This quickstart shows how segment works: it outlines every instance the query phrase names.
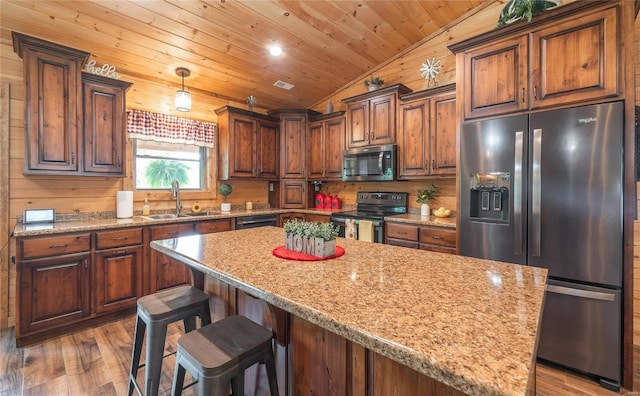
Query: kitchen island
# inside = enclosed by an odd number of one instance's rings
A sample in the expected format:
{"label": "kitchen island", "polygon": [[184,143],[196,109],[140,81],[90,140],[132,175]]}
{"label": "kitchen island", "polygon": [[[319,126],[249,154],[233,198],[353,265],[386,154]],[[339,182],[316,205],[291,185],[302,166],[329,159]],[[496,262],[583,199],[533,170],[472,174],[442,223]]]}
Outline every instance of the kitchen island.
{"label": "kitchen island", "polygon": [[[544,298],[547,270],[339,238],[337,243],[345,249],[343,257],[315,262],[291,261],[274,257],[271,251],[285,242],[282,228],[262,228],[183,237],[151,242],[151,248],[190,265],[197,280],[200,274],[218,280],[287,312],[292,318],[286,322],[292,326],[302,320],[326,330],[353,343],[345,365],[349,394],[387,394],[385,380],[402,381],[398,373],[386,376],[377,370],[386,359],[423,378],[430,389],[420,388],[418,395],[431,394],[510,395],[523,395],[531,392],[534,382],[537,338]],[[298,369],[295,358],[304,344],[294,342],[295,331],[290,331],[292,395],[300,393]]]}

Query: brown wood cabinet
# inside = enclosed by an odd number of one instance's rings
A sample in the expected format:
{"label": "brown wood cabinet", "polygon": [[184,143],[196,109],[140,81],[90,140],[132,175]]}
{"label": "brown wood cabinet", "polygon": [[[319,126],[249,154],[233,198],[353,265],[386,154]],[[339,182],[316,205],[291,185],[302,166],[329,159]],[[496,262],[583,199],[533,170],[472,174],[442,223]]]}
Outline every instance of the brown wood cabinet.
{"label": "brown wood cabinet", "polygon": [[200,221],[195,223],[195,230],[197,234],[203,234],[220,232],[232,230],[231,222],[232,223],[230,218],[226,219],[220,219],[208,220]]}
{"label": "brown wood cabinet", "polygon": [[139,227],[120,230],[102,231],[96,232],[96,251],[94,256],[95,268],[94,278],[95,282],[95,313],[103,313],[123,310],[129,308],[135,308],[137,299],[144,295],[143,282],[143,229]]}
{"label": "brown wood cabinet", "polygon": [[25,105],[25,174],[42,174],[98,176],[125,176],[125,137],[126,130],[125,107],[125,93],[131,83],[80,72],[90,53],[59,45],[12,31],[14,50],[23,60],[26,86]]}
{"label": "brown wood cabinet", "polygon": [[[151,248],[149,254],[150,261],[149,265],[150,271],[149,275],[150,281],[150,293],[154,293],[161,290],[180,285],[191,283],[191,272],[186,265],[166,255],[160,253]],[[152,226],[150,227],[150,241],[173,238],[195,234],[194,223],[177,223]]]}
{"label": "brown wood cabinet", "polygon": [[82,72],[84,132],[84,171],[86,175],[94,174],[100,176],[124,176],[126,159],[126,123],[125,94],[131,83]]}
{"label": "brown wood cabinet", "polygon": [[456,141],[457,125],[455,84],[449,85],[402,96],[403,103],[399,105],[398,139],[398,178],[403,179],[421,178],[432,175],[455,175],[456,169]]}
{"label": "brown wood cabinet", "polygon": [[457,55],[458,81],[458,96],[463,102],[463,118],[467,119],[497,115],[539,108],[570,104],[619,96],[619,68],[610,66],[619,57],[618,4],[613,2],[594,7],[588,4],[572,4],[545,12],[530,23],[517,23],[448,47]]}
{"label": "brown wood cabinet", "polygon": [[281,161],[280,166],[281,172],[280,177],[283,179],[305,179],[307,175],[306,168],[306,141],[308,122],[309,117],[319,115],[317,112],[305,109],[288,109],[269,112],[270,115],[280,118],[281,148]]}
{"label": "brown wood cabinet", "polygon": [[338,112],[314,118],[311,123],[310,121],[307,139],[307,176],[309,180],[341,180],[342,176],[342,153],[345,148],[345,123],[344,112]]}
{"label": "brown wood cabinet", "polygon": [[411,90],[402,84],[396,85],[348,98],[342,101],[347,104],[347,148],[364,147],[362,146],[388,144],[395,143],[396,115],[396,108],[399,95],[411,92]]}
{"label": "brown wood cabinet", "polygon": [[23,336],[62,327],[81,320],[91,315],[91,271],[90,267],[91,253],[91,240],[89,232],[51,237],[19,238],[17,242],[17,296],[16,337],[19,341]]}
{"label": "brown wood cabinet", "polygon": [[280,227],[283,227],[286,222],[294,220],[305,221],[307,216],[303,213],[283,213],[278,216],[278,223]]}
{"label": "brown wood cabinet", "polygon": [[270,180],[277,179],[279,175],[279,164],[280,136],[278,126],[278,119],[261,114],[251,112],[241,109],[228,106],[215,110],[218,117],[218,171],[220,180],[237,179],[266,179]]}
{"label": "brown wood cabinet", "polygon": [[23,60],[26,89],[25,96],[25,174],[34,173],[76,173],[80,171],[81,125],[81,70],[90,53],[62,46],[12,31],[14,50]]}
{"label": "brown wood cabinet", "polygon": [[307,221],[311,222],[328,223],[330,222],[331,216],[330,214],[313,214],[307,213],[305,217]]}
{"label": "brown wood cabinet", "polygon": [[306,180],[289,180],[283,179],[280,183],[281,193],[280,191],[281,201],[281,208],[298,209],[302,209],[307,207],[307,184]]}
{"label": "brown wood cabinet", "polygon": [[445,253],[456,254],[456,230],[452,228],[435,226],[406,224],[397,222],[387,222],[385,224],[385,243],[392,245],[401,246]]}

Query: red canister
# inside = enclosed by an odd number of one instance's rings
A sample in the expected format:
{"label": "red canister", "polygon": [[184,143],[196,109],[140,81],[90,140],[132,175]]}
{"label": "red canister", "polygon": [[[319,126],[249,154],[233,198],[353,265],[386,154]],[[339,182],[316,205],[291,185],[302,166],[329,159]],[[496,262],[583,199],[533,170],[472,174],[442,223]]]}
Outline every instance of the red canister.
{"label": "red canister", "polygon": [[331,202],[331,210],[340,209],[341,203],[340,198],[336,195],[332,197]]}
{"label": "red canister", "polygon": [[331,204],[332,198],[330,194],[327,194],[324,196],[323,209],[329,209],[331,208]]}
{"label": "red canister", "polygon": [[315,195],[315,208],[318,209],[322,209],[324,206],[324,200],[325,196],[323,192],[322,191],[318,191]]}

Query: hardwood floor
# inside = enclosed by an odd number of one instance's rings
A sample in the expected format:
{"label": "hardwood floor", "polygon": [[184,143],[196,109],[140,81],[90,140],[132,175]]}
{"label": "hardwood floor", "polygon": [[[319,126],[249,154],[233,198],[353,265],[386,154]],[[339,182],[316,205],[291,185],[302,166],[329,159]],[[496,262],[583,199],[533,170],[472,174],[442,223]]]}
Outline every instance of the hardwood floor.
{"label": "hardwood floor", "polygon": [[[119,321],[52,339],[22,348],[16,348],[13,328],[0,331],[0,396],[34,395],[68,395],[72,396],[85,395],[127,395],[127,382],[135,320],[135,315]],[[603,389],[590,379],[575,373],[537,364],[537,396],[555,396],[570,395],[593,396],[611,396],[619,394]],[[160,395],[170,395],[175,354],[165,359],[160,386]],[[181,322],[170,325],[165,346],[165,353],[175,351],[177,339],[184,333]],[[635,346],[635,361],[634,387],[640,390],[640,346]],[[196,394],[193,386],[182,393],[187,396]],[[640,395],[639,391],[631,392],[623,390],[620,394],[629,395]],[[144,374],[141,369],[138,378],[143,378]]]}

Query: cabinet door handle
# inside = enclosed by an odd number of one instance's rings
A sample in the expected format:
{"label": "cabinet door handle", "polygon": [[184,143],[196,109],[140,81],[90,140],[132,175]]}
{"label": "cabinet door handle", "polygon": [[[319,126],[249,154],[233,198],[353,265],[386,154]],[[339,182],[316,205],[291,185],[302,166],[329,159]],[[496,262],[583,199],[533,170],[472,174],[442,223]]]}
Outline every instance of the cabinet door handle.
{"label": "cabinet door handle", "polygon": [[118,167],[121,167],[122,165],[122,160],[120,156],[118,156],[117,159],[117,163]]}
{"label": "cabinet door handle", "polygon": [[371,141],[374,141],[375,139],[375,135],[373,131],[371,133]]}
{"label": "cabinet door handle", "polygon": [[369,133],[365,133],[365,138],[364,140],[368,142],[369,140]]}
{"label": "cabinet door handle", "polygon": [[400,235],[407,235],[407,232],[403,231],[398,231],[397,233]]}
{"label": "cabinet door handle", "polygon": [[537,86],[534,85],[533,90],[534,101],[535,100],[537,100]]}
{"label": "cabinet door handle", "polygon": [[177,231],[171,231],[166,233],[168,234],[166,235],[170,235],[171,236],[179,234],[179,232]]}
{"label": "cabinet door handle", "polygon": [[68,247],[68,244],[60,244],[58,245],[50,245],[49,248],[50,249],[64,248]]}
{"label": "cabinet door handle", "polygon": [[84,266],[85,267],[83,268],[88,269],[88,260],[86,259],[83,260]]}
{"label": "cabinet door handle", "polygon": [[122,250],[114,252],[114,254],[118,255],[123,254],[125,254],[129,252],[126,250]]}
{"label": "cabinet door handle", "polygon": [[115,241],[126,240],[129,238],[125,236],[121,236],[119,237],[113,237],[112,240]]}
{"label": "cabinet door handle", "polygon": [[521,99],[524,104],[525,101],[525,88],[522,88]]}
{"label": "cabinet door handle", "polygon": [[72,152],[71,155],[71,163],[72,165],[75,164],[75,152]]}
{"label": "cabinet door handle", "polygon": [[441,236],[436,235],[432,235],[432,239],[440,240],[443,239]]}

